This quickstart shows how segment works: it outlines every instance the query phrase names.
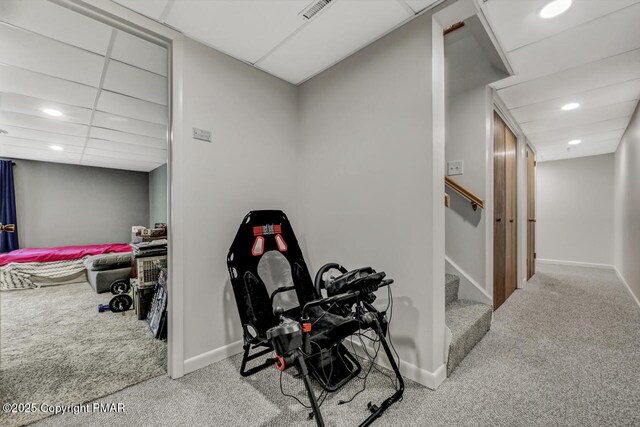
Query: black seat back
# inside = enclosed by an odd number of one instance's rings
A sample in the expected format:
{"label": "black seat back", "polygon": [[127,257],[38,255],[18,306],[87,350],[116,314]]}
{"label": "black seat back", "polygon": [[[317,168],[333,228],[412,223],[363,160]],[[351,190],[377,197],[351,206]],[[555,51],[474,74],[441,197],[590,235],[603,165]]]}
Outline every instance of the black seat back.
{"label": "black seat back", "polygon": [[297,240],[287,217],[282,211],[274,210],[250,211],[244,218],[235,237],[228,254],[227,261],[233,289],[243,328],[247,334],[247,326],[251,326],[256,331],[259,338],[264,339],[268,329],[278,324],[279,320],[273,313],[274,305],[273,300],[284,290],[283,286],[276,290],[267,286],[259,273],[262,259],[266,254],[279,253],[288,263],[293,289],[289,292],[295,292],[299,306],[291,308],[288,312],[294,312],[307,302],[317,299],[316,292]]}

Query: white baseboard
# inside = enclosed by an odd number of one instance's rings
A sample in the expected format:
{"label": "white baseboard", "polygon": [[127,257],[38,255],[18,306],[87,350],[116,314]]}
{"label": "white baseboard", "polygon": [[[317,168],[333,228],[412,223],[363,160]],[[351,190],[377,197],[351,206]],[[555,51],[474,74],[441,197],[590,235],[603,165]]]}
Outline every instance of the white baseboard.
{"label": "white baseboard", "polygon": [[[419,383],[432,390],[436,390],[438,386],[442,384],[446,378],[446,364],[443,364],[433,372],[420,368],[412,364],[402,360],[400,360],[399,369],[403,377]],[[381,350],[376,360],[377,365],[386,369],[392,370],[390,365],[383,350]],[[362,345],[359,340],[352,340],[357,354],[361,357],[366,358],[362,349]],[[374,353],[370,348],[369,353],[370,354]]]}
{"label": "white baseboard", "polygon": [[240,340],[224,346],[185,360],[184,363],[184,374],[190,373],[224,359],[242,352],[243,350],[243,342]]}
{"label": "white baseboard", "polygon": [[628,290],[634,300],[639,307],[640,307],[640,301],[636,295],[634,293],[625,279],[622,275],[618,270],[619,269],[615,268],[614,269],[618,277],[622,282]]}
{"label": "white baseboard", "polygon": [[535,260],[537,263],[546,264],[561,265],[581,267],[595,268],[600,269],[615,270],[614,265],[593,263],[571,261],[565,260],[543,259],[539,258]]}

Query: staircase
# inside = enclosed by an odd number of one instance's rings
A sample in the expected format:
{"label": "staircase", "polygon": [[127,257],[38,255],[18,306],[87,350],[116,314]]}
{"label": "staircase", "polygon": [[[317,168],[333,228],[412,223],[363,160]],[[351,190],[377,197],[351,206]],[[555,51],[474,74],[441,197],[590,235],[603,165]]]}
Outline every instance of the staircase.
{"label": "staircase", "polygon": [[449,353],[447,363],[447,377],[451,374],[459,364],[473,348],[485,335],[489,331],[492,317],[492,309],[489,305],[467,300],[462,300],[458,299],[458,291],[460,283],[459,277],[451,274],[446,274],[445,291],[446,302],[445,315],[446,324],[452,332],[452,339],[449,348]]}

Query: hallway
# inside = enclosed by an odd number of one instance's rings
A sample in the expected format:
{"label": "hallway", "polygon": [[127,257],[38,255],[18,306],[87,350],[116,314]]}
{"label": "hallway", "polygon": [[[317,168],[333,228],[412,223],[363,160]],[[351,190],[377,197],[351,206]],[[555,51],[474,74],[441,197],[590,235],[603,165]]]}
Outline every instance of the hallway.
{"label": "hallway", "polygon": [[[640,424],[640,310],[613,271],[549,265],[540,265],[536,275],[523,290],[519,290],[497,311],[490,331],[459,366],[455,373],[435,392],[409,381],[404,400],[390,409],[375,425],[438,426],[566,426],[628,426]],[[92,425],[125,425],[142,419],[146,425],[316,425],[306,421],[306,412],[299,404],[277,392],[277,370],[268,370],[244,380],[237,372],[240,358],[235,356],[174,381],[161,376],[99,400],[105,403],[125,402],[125,414],[66,415],[48,418],[38,425],[86,425],[90,416]],[[337,405],[338,400],[348,398],[362,387],[362,381],[353,381],[338,394],[328,397],[323,407],[327,425],[353,426],[367,417],[366,402],[377,402],[389,395],[389,380],[374,370],[367,383],[367,389],[347,405]],[[302,396],[303,388],[294,380],[285,376],[285,390]],[[242,406],[240,412],[229,409]]]}

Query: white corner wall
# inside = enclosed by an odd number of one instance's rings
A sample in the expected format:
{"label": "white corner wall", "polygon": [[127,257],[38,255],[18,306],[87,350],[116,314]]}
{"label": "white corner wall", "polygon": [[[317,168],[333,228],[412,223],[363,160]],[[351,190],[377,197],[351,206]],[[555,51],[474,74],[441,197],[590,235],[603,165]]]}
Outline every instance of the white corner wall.
{"label": "white corner wall", "polygon": [[[444,168],[444,135],[444,93],[432,93],[433,79],[442,79],[443,53],[432,51],[432,42],[442,41],[442,28],[432,25],[432,16],[424,15],[388,35],[301,86],[300,99],[299,199],[302,220],[297,229],[311,269],[316,269],[327,262],[338,262],[349,268],[370,265],[395,279],[392,336],[402,362],[401,367],[405,375],[431,387],[436,387],[444,378],[444,216],[442,179]],[[435,111],[441,119],[441,128],[433,124],[432,117]],[[380,292],[380,303],[386,303],[386,292]]]}
{"label": "white corner wall", "polygon": [[614,214],[614,154],[595,156],[537,163],[537,258],[541,263],[548,260],[584,264],[590,264],[611,266],[614,262],[613,250]]}
{"label": "white corner wall", "polygon": [[[175,292],[174,309],[184,313],[184,324],[172,323],[179,331],[174,331],[174,337],[183,337],[182,348],[185,374],[238,351],[241,337],[241,327],[226,265],[227,251],[244,215],[252,209],[281,209],[290,214],[296,227],[296,157],[298,146],[298,124],[296,87],[194,41],[182,37],[174,45],[174,102],[175,125],[171,151],[173,276]],[[213,136],[212,143],[194,140],[191,133],[194,127],[210,130]],[[180,376],[180,349],[174,354],[174,376]]]}
{"label": "white corner wall", "polygon": [[615,266],[618,273],[634,295],[637,303],[640,298],[640,107],[636,107],[636,110],[615,154],[615,177],[614,181],[615,191],[615,225],[614,240]]}

